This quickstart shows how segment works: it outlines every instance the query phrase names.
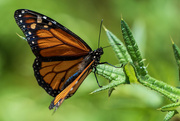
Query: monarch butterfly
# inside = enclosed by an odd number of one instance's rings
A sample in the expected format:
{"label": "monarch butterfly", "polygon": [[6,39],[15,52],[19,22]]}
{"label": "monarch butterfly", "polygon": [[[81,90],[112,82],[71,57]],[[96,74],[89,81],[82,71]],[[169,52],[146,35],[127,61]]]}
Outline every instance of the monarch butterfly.
{"label": "monarch butterfly", "polygon": [[24,9],[20,9],[15,11],[14,17],[16,22],[26,37],[26,39],[32,50],[32,51],[36,57],[33,64],[34,74],[38,83],[47,93],[56,98],[50,103],[49,109],[53,109],[54,107],[58,108],[62,103],[66,99],[72,96],[77,90],[83,81],[88,75],[92,71],[93,67],[96,71],[96,67],[100,62],[100,58],[103,53],[103,48],[99,48],[93,51],[92,50],[85,41],[84,41],[78,36],[62,25],[50,18],[44,15],[30,10]]}

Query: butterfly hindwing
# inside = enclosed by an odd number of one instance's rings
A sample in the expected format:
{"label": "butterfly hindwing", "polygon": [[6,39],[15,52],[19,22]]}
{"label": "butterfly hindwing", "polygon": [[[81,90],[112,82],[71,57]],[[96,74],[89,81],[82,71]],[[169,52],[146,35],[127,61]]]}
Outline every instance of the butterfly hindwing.
{"label": "butterfly hindwing", "polygon": [[67,87],[71,82],[74,79],[72,79],[68,82],[67,80],[77,73],[79,71],[81,67],[81,62],[83,59],[84,58],[75,59],[77,60],[59,61],[45,62],[40,60],[36,58],[33,65],[34,71],[34,73],[39,85],[45,89],[47,93],[54,97]]}
{"label": "butterfly hindwing", "polygon": [[46,16],[36,12],[30,10],[24,9],[20,9],[15,12],[15,19],[17,23],[25,35],[28,42],[34,54],[38,57],[47,61],[58,60],[71,60],[79,58],[83,56],[86,56],[91,50],[91,49],[82,39],[62,25],[50,18]]}
{"label": "butterfly hindwing", "polygon": [[74,79],[69,78],[69,80],[73,80],[62,92],[57,95],[51,103],[49,107],[49,109],[53,109],[55,106],[56,108],[55,110],[61,105],[63,101],[69,97],[71,97],[77,90],[81,84],[88,75],[92,70],[92,68],[91,67],[94,62],[95,61],[88,61],[91,62],[87,65],[82,65],[85,66],[78,71],[76,75],[72,75],[74,76]]}

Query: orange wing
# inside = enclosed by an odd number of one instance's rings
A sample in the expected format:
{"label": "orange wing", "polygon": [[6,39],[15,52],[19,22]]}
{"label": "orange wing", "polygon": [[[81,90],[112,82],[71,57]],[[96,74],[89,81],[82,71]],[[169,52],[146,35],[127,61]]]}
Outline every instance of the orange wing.
{"label": "orange wing", "polygon": [[82,39],[62,25],[50,18],[46,16],[36,12],[24,9],[20,9],[15,12],[14,16],[17,23],[21,29],[24,33],[29,44],[30,45],[33,52],[37,57],[47,61],[72,60],[77,59],[87,55],[91,50],[91,49]]}
{"label": "orange wing", "polygon": [[80,71],[80,66],[83,59],[92,51],[90,47],[79,37],[75,34],[62,25],[50,18],[46,16],[36,12],[30,10],[24,9],[20,9],[16,11],[15,12],[14,16],[18,25],[21,29],[25,35],[28,42],[33,52],[36,56],[36,58],[33,65],[34,71],[34,73],[39,85],[45,89],[47,93],[51,95],[51,96],[55,96],[58,94],[69,85],[72,81],[66,81],[72,76]]}
{"label": "orange wing", "polygon": [[[84,58],[75,59],[77,60],[59,61],[45,62],[40,60],[36,58],[33,65],[34,71],[34,73],[39,85],[45,89],[47,93],[54,97],[67,87],[72,81],[73,80],[72,76],[79,72],[78,69],[79,71],[82,67],[81,68],[81,63],[83,59]],[[72,78],[71,80],[69,79]]]}
{"label": "orange wing", "polygon": [[99,64],[100,58],[103,53],[103,49],[99,48],[96,50],[92,51],[90,47],[79,37],[75,34],[62,25],[58,23],[52,19],[46,16],[36,12],[30,10],[24,9],[20,9],[15,12],[14,16],[18,25],[21,29],[25,35],[28,42],[32,50],[36,57],[33,65],[34,73],[39,85],[45,89],[47,93],[56,98],[52,102],[49,108],[57,107],[67,98],[73,95],[86,77],[92,70],[94,68]]}
{"label": "orange wing", "polygon": [[76,91],[80,85],[90,72],[92,71],[91,66],[93,65],[94,61],[94,59],[89,65],[82,69],[81,70],[81,71],[77,73],[75,77],[77,78],[73,79],[73,82],[66,87],[61,93],[59,93],[51,103],[49,107],[49,109],[53,109],[55,106],[56,108],[55,110],[60,106],[65,99],[73,95]]}

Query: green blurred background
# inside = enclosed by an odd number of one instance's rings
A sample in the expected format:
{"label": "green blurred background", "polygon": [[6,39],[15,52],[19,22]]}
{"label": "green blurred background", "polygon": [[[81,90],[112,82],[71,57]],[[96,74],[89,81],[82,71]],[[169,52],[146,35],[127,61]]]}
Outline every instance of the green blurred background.
{"label": "green blurred background", "polygon": [[[35,57],[31,51],[27,42],[19,38],[16,34],[24,35],[16,24],[13,16],[16,9],[24,8],[36,11],[46,15],[54,19],[74,32],[87,42],[93,49],[97,49],[97,43],[101,18],[104,19],[103,24],[118,37],[122,40],[122,36],[120,28],[120,20],[122,15],[124,20],[128,23],[131,28],[138,43],[144,58],[146,59],[145,63],[149,65],[148,70],[151,75],[159,80],[161,80],[174,86],[179,86],[178,73],[171,45],[170,36],[172,37],[176,44],[180,47],[180,22],[179,24],[180,16],[180,0],[94,0],[32,0],[28,1],[24,0],[0,0],[0,81],[0,121],[85,121],[162,121],[166,113],[158,111],[156,109],[170,102],[162,96],[151,90],[139,85],[122,85],[117,87],[109,99],[107,95],[107,91],[100,92],[92,95],[88,94],[92,91],[98,88],[96,81],[92,73],[88,76],[74,96],[64,102],[54,115],[51,115],[53,111],[49,111],[48,107],[52,99],[42,88],[38,86],[37,82],[33,74],[32,64]],[[101,60],[114,64],[118,63],[116,57],[112,55],[112,48],[106,48]],[[101,47],[109,45],[104,30],[101,35]],[[103,85],[107,84],[109,82],[98,75],[99,82]],[[176,121],[180,120],[178,115],[171,120]]]}

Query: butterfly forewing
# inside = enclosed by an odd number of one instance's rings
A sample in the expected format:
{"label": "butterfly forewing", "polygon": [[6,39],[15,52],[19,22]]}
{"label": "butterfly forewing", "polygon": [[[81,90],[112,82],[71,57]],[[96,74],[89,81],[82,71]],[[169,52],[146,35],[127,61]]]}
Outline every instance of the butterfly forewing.
{"label": "butterfly forewing", "polygon": [[63,90],[70,82],[67,83],[66,81],[79,70],[79,66],[78,66],[86,55],[88,55],[91,50],[91,49],[82,39],[59,23],[48,17],[39,13],[30,10],[24,9],[20,9],[15,12],[14,16],[17,23],[25,35],[28,42],[33,52],[37,57],[35,60],[33,65],[35,76],[37,80],[39,85],[43,87],[46,91],[46,92],[52,96],[55,96]]}
{"label": "butterfly forewing", "polygon": [[91,50],[91,49],[82,39],[59,23],[48,17],[39,13],[32,11],[24,9],[20,9],[15,12],[15,19],[17,23],[21,29],[24,33],[29,44],[30,45],[33,52],[36,56],[48,61],[55,60],[71,60],[79,58],[83,56],[86,56]]}

